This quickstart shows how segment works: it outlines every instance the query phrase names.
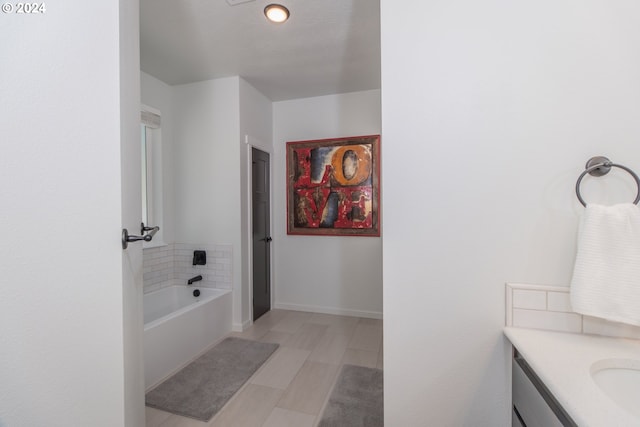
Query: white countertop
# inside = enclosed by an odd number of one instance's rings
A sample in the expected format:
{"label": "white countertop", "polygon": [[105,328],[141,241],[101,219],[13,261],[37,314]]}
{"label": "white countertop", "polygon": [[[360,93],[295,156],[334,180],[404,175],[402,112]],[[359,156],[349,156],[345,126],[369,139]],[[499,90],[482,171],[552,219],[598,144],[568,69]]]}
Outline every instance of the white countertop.
{"label": "white countertop", "polygon": [[640,360],[640,340],[517,328],[505,327],[504,333],[570,416],[581,427],[640,426],[640,419],[620,407],[601,391],[592,378],[590,373],[593,363],[605,359],[633,359]]}

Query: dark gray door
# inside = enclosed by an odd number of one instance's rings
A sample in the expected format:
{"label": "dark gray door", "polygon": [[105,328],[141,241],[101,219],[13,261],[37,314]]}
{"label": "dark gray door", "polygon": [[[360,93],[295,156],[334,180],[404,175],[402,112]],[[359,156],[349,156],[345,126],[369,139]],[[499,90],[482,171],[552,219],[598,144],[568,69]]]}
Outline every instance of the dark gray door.
{"label": "dark gray door", "polygon": [[252,194],[253,238],[253,321],[270,310],[271,291],[270,280],[270,244],[271,240],[270,229],[270,193],[269,170],[269,154],[252,147]]}

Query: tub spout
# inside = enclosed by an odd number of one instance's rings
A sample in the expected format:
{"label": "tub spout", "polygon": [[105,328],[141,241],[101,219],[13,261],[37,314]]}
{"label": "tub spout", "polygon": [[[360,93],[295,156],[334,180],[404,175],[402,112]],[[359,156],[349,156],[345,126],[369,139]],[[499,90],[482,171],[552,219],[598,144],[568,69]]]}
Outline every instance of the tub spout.
{"label": "tub spout", "polygon": [[187,281],[188,285],[190,285],[194,283],[194,282],[201,281],[203,279],[201,275],[198,275],[192,278]]}

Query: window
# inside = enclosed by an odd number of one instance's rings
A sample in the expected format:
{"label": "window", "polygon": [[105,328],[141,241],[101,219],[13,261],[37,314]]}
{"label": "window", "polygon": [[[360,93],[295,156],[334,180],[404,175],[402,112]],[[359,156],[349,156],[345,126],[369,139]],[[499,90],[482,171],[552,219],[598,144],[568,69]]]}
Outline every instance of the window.
{"label": "window", "polygon": [[160,226],[160,230],[154,237],[153,242],[145,243],[145,247],[163,245],[162,204],[162,167],[161,144],[161,119],[160,112],[147,106],[143,106],[141,114],[141,196],[142,222],[148,226]]}

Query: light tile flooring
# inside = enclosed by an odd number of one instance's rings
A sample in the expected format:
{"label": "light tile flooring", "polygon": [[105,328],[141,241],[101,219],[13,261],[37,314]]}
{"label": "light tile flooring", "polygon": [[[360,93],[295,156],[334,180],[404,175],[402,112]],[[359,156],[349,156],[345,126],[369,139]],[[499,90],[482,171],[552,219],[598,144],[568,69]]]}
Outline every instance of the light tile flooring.
{"label": "light tile flooring", "polygon": [[279,348],[209,423],[202,422],[146,407],[146,427],[314,427],[318,423],[327,400],[342,365],[346,363],[383,369],[382,320],[282,310],[272,310],[256,321],[253,326],[241,333],[233,333],[229,335],[259,341],[280,343]]}

